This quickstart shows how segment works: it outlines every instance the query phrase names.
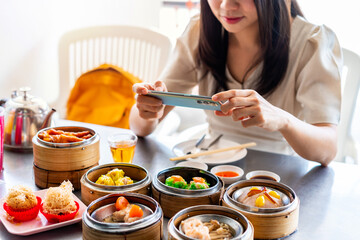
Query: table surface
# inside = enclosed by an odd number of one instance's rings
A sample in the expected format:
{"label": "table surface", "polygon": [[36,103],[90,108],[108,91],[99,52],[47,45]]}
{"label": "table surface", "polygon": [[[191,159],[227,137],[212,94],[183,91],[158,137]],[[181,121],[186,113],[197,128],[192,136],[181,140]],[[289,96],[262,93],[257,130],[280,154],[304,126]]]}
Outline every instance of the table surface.
{"label": "table surface", "polygon": [[[360,218],[357,217],[360,212],[360,167],[336,162],[332,163],[327,167],[323,167],[318,164],[305,160],[299,157],[289,156],[257,151],[249,150],[246,157],[231,164],[241,167],[245,173],[254,170],[267,170],[275,172],[281,177],[281,182],[291,187],[296,193],[300,200],[300,213],[298,230],[285,239],[327,239],[359,239]],[[175,163],[168,160],[173,154],[170,148],[179,140],[172,137],[160,137],[151,136],[139,139],[133,162],[146,168],[152,176],[161,170],[175,165]],[[28,186],[35,190],[41,190],[34,184],[33,165],[33,153],[22,153],[5,150],[4,157],[4,169],[0,174],[0,198],[4,197],[10,187],[20,184]],[[89,127],[98,132],[101,138],[100,143],[100,164],[113,162],[109,148],[106,141],[106,137],[116,132],[126,131],[121,129],[61,120],[57,120],[56,126],[72,125]],[[26,239],[82,239],[82,231],[81,222],[72,225],[28,236]],[[0,239],[25,239],[23,237],[8,233],[4,226],[0,223]],[[80,190],[74,193],[80,198]],[[168,219],[164,219],[164,224],[167,224]]]}

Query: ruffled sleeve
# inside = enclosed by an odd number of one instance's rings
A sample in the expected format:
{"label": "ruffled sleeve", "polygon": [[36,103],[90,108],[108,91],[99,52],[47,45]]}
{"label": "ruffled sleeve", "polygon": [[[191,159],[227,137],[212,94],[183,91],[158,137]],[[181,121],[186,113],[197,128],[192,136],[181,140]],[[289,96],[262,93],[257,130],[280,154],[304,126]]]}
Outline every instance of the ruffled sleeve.
{"label": "ruffled sleeve", "polygon": [[300,59],[298,76],[296,80],[296,98],[300,103],[303,108],[303,116],[305,121],[312,124],[319,123],[329,123],[338,124],[340,116],[341,96],[341,80],[342,54],[340,46],[336,36],[333,31],[325,26],[316,26],[311,32],[305,45]]}

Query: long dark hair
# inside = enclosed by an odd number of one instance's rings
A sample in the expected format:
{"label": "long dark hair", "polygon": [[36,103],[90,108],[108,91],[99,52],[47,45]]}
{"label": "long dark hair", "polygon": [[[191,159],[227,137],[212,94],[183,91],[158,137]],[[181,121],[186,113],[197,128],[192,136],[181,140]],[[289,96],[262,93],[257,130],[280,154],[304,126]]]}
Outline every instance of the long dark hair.
{"label": "long dark hair", "polygon": [[[263,68],[260,77],[253,88],[261,95],[270,95],[281,82],[286,72],[289,58],[290,26],[289,12],[286,4],[286,0],[254,0],[257,9],[260,39],[261,49],[261,55],[246,72],[244,79],[248,73],[263,60]],[[215,92],[228,89],[225,73],[228,47],[228,32],[223,28],[221,24],[213,14],[207,0],[201,0],[200,31],[200,36],[197,56],[199,65],[202,63],[208,73],[209,71],[214,77],[216,81]],[[291,0],[291,16],[294,17],[298,15],[303,16],[302,12],[296,0]]]}

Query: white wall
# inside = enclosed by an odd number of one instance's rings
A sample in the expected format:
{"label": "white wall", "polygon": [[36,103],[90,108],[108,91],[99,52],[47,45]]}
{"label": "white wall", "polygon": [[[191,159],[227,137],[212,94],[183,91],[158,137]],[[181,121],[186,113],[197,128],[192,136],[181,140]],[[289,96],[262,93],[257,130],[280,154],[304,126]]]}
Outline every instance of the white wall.
{"label": "white wall", "polygon": [[0,12],[0,98],[10,97],[11,90],[24,86],[30,86],[32,89],[31,94],[42,98],[51,104],[57,97],[58,93],[58,58],[57,51],[58,41],[61,35],[65,32],[74,29],[89,26],[112,24],[122,24],[137,25],[149,27],[159,27],[159,18],[160,0],[9,0],[0,0],[1,5]]}
{"label": "white wall", "polygon": [[[338,37],[341,45],[354,51],[360,54],[360,2],[357,0],[298,0],[298,1],[307,19],[312,22],[318,24],[324,24],[334,30]],[[160,10],[160,28],[173,38],[178,37],[182,32],[187,24],[190,17],[198,12],[198,9],[174,8],[165,8]]]}
{"label": "white wall", "polygon": [[336,34],[340,42],[341,46],[349,49],[356,52],[360,55],[360,2],[356,0],[298,0],[306,18],[310,21],[314,23],[320,24],[324,24],[331,28]]}
{"label": "white wall", "polygon": [[[23,86],[31,86],[32,94],[38,96],[51,103],[58,97],[58,77],[57,46],[59,37],[65,32],[72,29],[88,26],[111,24],[128,24],[155,27],[160,27],[160,30],[174,39],[182,32],[190,16],[197,12],[197,10],[177,9],[161,9],[161,0],[0,0],[1,5],[0,12],[0,98],[9,97],[12,90]],[[360,3],[356,0],[298,0],[308,20],[331,27],[336,33],[342,46],[350,49],[360,54]]]}

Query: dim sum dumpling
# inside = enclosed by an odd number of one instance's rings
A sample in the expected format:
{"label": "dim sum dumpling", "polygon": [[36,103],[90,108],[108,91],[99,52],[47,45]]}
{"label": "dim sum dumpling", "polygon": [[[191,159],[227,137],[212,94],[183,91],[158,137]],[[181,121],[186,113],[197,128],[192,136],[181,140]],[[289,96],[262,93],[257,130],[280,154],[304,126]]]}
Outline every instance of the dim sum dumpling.
{"label": "dim sum dumpling", "polygon": [[192,190],[201,189],[205,189],[209,188],[209,185],[211,184],[207,183],[207,182],[204,178],[200,177],[193,177],[193,181],[190,182],[188,186],[188,189]]}
{"label": "dim sum dumpling", "polygon": [[165,185],[172,187],[184,189],[187,187],[187,183],[181,176],[177,175],[173,175],[169,177],[165,180]]}
{"label": "dim sum dumpling", "polygon": [[111,177],[111,178],[115,183],[119,178],[123,178],[125,174],[123,170],[121,169],[119,170],[118,168],[114,168],[116,169],[113,169],[106,174],[106,176]]}
{"label": "dim sum dumpling", "polygon": [[244,191],[239,197],[237,200],[243,204],[250,206],[258,207],[263,208],[275,208],[283,206],[282,199],[281,201],[281,196],[276,191],[268,189],[265,187],[260,187],[254,186],[256,187],[251,187],[248,191]]}
{"label": "dim sum dumpling", "polygon": [[126,177],[119,178],[116,182],[115,180],[115,185],[118,186],[133,184],[133,180],[129,177],[125,176]]}
{"label": "dim sum dumpling", "polygon": [[96,184],[107,185],[111,186],[115,185],[115,184],[111,177],[105,175],[101,175],[96,182]]}

